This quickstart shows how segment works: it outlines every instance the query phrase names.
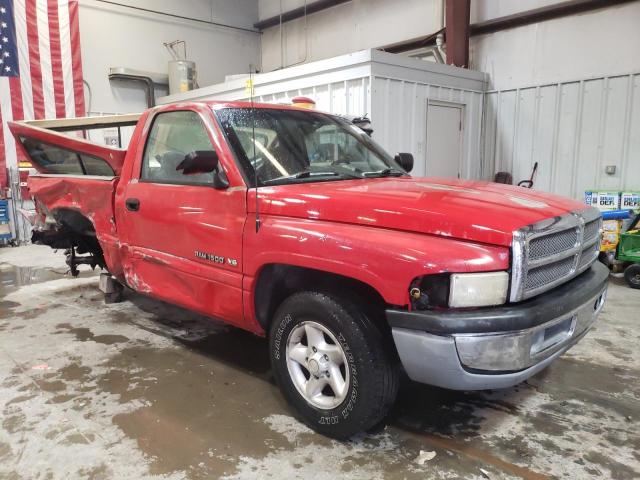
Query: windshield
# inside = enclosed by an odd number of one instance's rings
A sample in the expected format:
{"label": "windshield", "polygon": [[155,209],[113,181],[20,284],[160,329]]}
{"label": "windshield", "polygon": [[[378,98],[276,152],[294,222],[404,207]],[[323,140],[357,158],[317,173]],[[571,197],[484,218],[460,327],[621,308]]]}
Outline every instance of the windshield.
{"label": "windshield", "polygon": [[246,177],[253,187],[255,174],[259,185],[273,185],[305,182],[406,175],[400,166],[360,128],[336,117],[316,112],[278,109],[224,108],[215,112],[245,172]]}

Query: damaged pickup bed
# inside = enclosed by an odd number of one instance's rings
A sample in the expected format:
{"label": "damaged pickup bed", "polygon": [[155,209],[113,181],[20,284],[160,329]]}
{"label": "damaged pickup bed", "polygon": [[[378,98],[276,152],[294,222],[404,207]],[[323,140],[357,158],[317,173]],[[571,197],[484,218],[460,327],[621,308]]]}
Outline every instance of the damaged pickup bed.
{"label": "damaged pickup bed", "polygon": [[[28,181],[38,211],[32,241],[65,250],[72,274],[81,263],[104,269],[100,283],[110,300],[117,300],[123,287],[190,309],[268,338],[273,372],[284,395],[314,430],[341,439],[380,423],[395,400],[401,367],[412,380],[451,389],[485,389],[512,386],[541,370],[583,337],[595,321],[606,296],[608,270],[597,261],[601,221],[599,212],[572,200],[516,187],[477,181],[412,177],[413,156],[407,154],[389,155],[364,131],[341,117],[296,107],[236,102],[194,102],[155,107],[140,115],[10,123],[16,142],[38,171]],[[91,143],[68,132],[136,125],[127,150]]]}

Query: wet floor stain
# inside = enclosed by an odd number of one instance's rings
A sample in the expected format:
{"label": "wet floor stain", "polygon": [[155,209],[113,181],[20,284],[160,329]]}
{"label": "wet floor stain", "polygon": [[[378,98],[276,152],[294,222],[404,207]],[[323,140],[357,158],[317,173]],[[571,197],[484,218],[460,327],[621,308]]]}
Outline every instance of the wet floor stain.
{"label": "wet floor stain", "polygon": [[82,342],[91,341],[108,345],[113,345],[113,344],[126,342],[130,339],[122,335],[112,334],[95,335],[89,328],[81,327],[73,327],[67,323],[63,323],[56,326],[60,330],[57,332],[64,331],[73,334],[77,340]]}
{"label": "wet floor stain", "polygon": [[[271,388],[257,388],[254,377],[235,366],[221,364],[213,368],[212,363],[206,356],[207,350],[183,350],[171,351],[149,348],[131,348],[123,350],[108,362],[109,372],[98,382],[101,388],[120,396],[120,401],[127,402],[144,397],[148,405],[133,412],[115,416],[113,420],[129,438],[135,439],[140,449],[153,459],[150,468],[151,474],[162,474],[189,469],[195,462],[204,478],[208,475],[221,475],[233,466],[217,457],[240,444],[246,454],[265,455],[270,451],[264,440],[270,435],[268,427],[256,421],[255,412],[282,407],[276,392]],[[137,369],[133,372],[129,367],[134,360]],[[251,357],[251,349],[244,349],[245,355]],[[220,452],[211,457],[209,452]],[[193,478],[202,478],[195,472]],[[241,392],[250,393],[246,397]]]}
{"label": "wet floor stain", "polygon": [[6,291],[24,286],[36,284],[58,279],[65,275],[66,271],[55,271],[51,269],[28,267],[18,267],[5,265],[0,270],[0,286]]}
{"label": "wet floor stain", "polygon": [[[25,287],[42,284],[48,282],[68,278],[72,278],[66,266],[55,268],[32,267],[16,266],[5,263],[0,263],[0,294],[6,295],[19,289]],[[97,276],[99,272],[95,270],[84,269],[80,271],[78,278],[89,278]],[[4,309],[16,308],[15,302],[4,303],[4,301],[0,301],[0,313]]]}

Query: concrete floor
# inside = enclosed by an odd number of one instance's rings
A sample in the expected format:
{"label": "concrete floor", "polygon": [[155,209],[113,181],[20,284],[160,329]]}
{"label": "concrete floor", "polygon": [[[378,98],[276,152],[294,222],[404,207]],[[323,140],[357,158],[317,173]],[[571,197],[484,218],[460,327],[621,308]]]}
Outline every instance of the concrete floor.
{"label": "concrete floor", "polygon": [[640,478],[640,291],[632,290],[613,277],[608,302],[597,325],[580,344],[530,381],[508,390],[477,393],[452,392],[406,382],[385,429],[341,443],[321,437],[298,422],[272,382],[265,340],[130,292],[121,304],[104,305],[94,273],[84,272],[78,280],[65,277],[62,256],[45,247],[0,248],[0,478],[5,479],[254,478],[373,479]]}

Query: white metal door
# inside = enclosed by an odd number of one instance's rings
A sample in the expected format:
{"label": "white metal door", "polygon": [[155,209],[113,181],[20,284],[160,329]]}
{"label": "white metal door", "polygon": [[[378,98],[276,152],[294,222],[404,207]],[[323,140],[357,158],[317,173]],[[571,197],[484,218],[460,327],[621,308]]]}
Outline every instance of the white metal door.
{"label": "white metal door", "polygon": [[451,177],[460,178],[461,168],[462,136],[462,106],[436,103],[429,103],[427,107],[426,163],[425,170],[425,176]]}

